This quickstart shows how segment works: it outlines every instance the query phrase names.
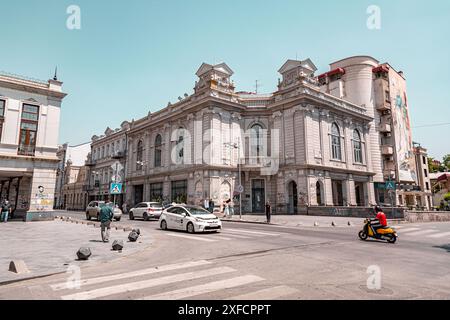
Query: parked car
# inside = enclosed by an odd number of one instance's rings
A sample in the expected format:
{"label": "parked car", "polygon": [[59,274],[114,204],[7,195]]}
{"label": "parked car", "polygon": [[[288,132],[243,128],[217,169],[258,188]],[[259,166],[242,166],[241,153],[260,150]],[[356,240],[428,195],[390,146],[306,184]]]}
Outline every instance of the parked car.
{"label": "parked car", "polygon": [[154,219],[159,219],[161,214],[163,210],[163,206],[158,202],[144,202],[137,204],[135,207],[130,210],[129,215],[130,220],[134,220],[137,217],[142,218],[146,221],[147,221],[153,218]]}
{"label": "parked car", "polygon": [[[93,201],[89,203],[87,208],[86,209],[86,219],[89,220],[94,217],[95,218],[99,221],[100,221],[100,210],[102,206],[106,205],[106,201]],[[122,216],[122,212],[121,209],[116,206],[113,208],[114,218],[116,221],[120,221]]]}
{"label": "parked car", "polygon": [[214,231],[219,232],[222,228],[222,221],[213,214],[199,206],[183,205],[175,205],[164,210],[159,219],[159,225],[162,230],[173,229],[186,231],[190,233]]}

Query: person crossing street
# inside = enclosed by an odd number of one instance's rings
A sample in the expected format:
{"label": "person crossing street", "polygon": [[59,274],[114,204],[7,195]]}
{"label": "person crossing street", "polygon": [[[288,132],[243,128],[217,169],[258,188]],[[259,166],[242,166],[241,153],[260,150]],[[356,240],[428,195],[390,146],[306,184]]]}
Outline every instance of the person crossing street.
{"label": "person crossing street", "polygon": [[101,233],[102,241],[105,242],[109,242],[109,238],[111,226],[111,223],[113,219],[114,214],[113,211],[113,207],[111,202],[109,202],[104,204],[101,207],[100,211],[101,229]]}

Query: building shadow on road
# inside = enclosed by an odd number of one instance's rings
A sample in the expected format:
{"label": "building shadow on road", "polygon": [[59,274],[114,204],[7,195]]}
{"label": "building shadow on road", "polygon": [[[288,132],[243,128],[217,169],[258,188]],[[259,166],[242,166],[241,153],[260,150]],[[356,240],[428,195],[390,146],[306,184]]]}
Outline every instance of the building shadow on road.
{"label": "building shadow on road", "polygon": [[435,246],[432,247],[437,248],[445,250],[450,253],[450,244],[443,244],[445,245]]}

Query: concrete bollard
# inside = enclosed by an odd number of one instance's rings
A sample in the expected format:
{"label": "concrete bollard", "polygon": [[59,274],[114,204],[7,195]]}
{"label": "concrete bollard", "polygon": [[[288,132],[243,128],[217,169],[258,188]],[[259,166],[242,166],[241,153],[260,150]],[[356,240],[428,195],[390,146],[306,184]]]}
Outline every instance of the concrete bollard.
{"label": "concrete bollard", "polygon": [[333,227],[336,227],[336,224],[333,220],[331,224]]}
{"label": "concrete bollard", "polygon": [[9,267],[9,271],[17,274],[21,274],[28,273],[30,272],[27,267],[24,261],[22,260],[14,260],[10,262]]}
{"label": "concrete bollard", "polygon": [[320,225],[319,224],[316,220],[316,222],[314,222],[314,226],[316,227]]}
{"label": "concrete bollard", "polygon": [[348,226],[352,226],[352,224],[349,220],[348,222]]}

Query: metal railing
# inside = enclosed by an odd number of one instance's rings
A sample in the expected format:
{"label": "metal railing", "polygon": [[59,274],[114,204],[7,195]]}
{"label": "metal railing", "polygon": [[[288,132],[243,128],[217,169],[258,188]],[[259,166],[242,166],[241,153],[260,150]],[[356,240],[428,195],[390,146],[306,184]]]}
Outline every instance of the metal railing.
{"label": "metal railing", "polygon": [[30,156],[34,156],[35,154],[35,146],[31,145],[19,145],[18,150],[18,155]]}

